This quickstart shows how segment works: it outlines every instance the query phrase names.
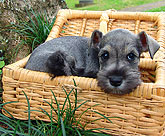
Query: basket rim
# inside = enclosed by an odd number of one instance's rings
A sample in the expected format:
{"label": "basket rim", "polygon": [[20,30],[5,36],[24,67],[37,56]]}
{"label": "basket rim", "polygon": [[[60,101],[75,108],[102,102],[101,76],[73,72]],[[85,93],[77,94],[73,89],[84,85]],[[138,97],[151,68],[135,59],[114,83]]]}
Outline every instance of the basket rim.
{"label": "basket rim", "polygon": [[[120,11],[118,12],[111,9],[104,11],[96,11],[80,10],[62,9],[60,9],[57,14],[57,17],[55,23],[46,40],[47,41],[52,39],[57,38],[64,23],[68,21],[66,20],[73,19],[100,19],[103,13],[107,13],[109,19],[129,20],[144,21],[151,21],[157,23],[158,23],[158,33],[159,37],[157,40],[159,43],[163,48],[164,51],[165,49],[165,40],[164,36],[165,32],[165,14],[161,12],[126,12]],[[55,31],[56,33],[53,32]]]}
{"label": "basket rim", "polygon": [[[57,16],[64,16],[68,19],[81,18],[100,18],[103,13],[107,13],[109,17],[115,17],[117,20],[118,18],[126,19],[141,19],[154,21],[156,20],[158,16],[164,16],[164,13],[162,12],[137,12],[121,11],[117,11],[113,9],[111,9],[103,11],[97,11],[81,10],[64,9],[60,9],[57,14]],[[124,18],[123,17],[123,15],[125,15],[127,16],[124,16]]]}

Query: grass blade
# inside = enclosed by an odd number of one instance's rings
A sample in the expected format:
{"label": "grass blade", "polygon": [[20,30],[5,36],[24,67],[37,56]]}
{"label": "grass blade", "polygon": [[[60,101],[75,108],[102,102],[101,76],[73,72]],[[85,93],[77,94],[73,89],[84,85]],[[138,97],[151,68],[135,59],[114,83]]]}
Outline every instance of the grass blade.
{"label": "grass blade", "polygon": [[47,115],[51,121],[51,119],[52,117],[54,121],[55,119],[56,123],[58,121],[50,115],[49,114],[47,111],[40,107],[40,109],[43,111],[39,111]]}
{"label": "grass blade", "polygon": [[8,102],[0,104],[0,108],[5,105],[8,104],[14,103],[18,103],[18,101],[10,101],[12,102]]}
{"label": "grass blade", "polygon": [[31,132],[31,126],[30,113],[30,105],[29,100],[25,92],[23,91],[24,94],[26,98],[28,105],[28,132],[29,136]]}
{"label": "grass blade", "polygon": [[13,115],[4,108],[1,108],[9,115],[10,115],[11,118],[14,119]]}
{"label": "grass blade", "polygon": [[51,105],[53,104],[51,104],[45,100],[44,100],[48,105],[49,103],[49,105],[58,116],[58,113],[56,109]]}
{"label": "grass blade", "polygon": [[66,135],[65,127],[61,116],[60,118],[62,131],[63,136],[67,136]]}
{"label": "grass blade", "polygon": [[58,122],[57,123],[59,127],[60,125],[60,121],[61,113],[60,115],[61,112],[59,104],[55,95],[53,91],[51,90],[52,93],[56,103],[57,107],[57,112],[58,110],[57,114],[58,118]]}
{"label": "grass blade", "polygon": [[101,116],[105,119],[107,119],[111,124],[112,122],[109,118],[102,114],[98,112],[93,110],[92,112],[96,113]]}
{"label": "grass blade", "polygon": [[75,129],[78,135],[78,136],[82,136],[79,130],[75,127],[74,129]]}
{"label": "grass blade", "polygon": [[18,120],[16,124],[16,126],[14,130],[14,134],[12,135],[16,136],[16,133],[18,129],[18,125],[20,122],[20,120]]}
{"label": "grass blade", "polygon": [[89,102],[88,100],[84,102],[79,105],[79,106],[72,110],[72,113],[75,113],[76,110],[86,103]]}
{"label": "grass blade", "polygon": [[68,95],[65,89],[66,88],[63,88],[64,92],[65,92],[66,96],[62,109],[63,112],[64,110],[64,108],[66,104],[67,100],[68,100],[69,105],[69,109],[73,108],[71,107],[71,103],[69,97],[71,93],[72,93],[74,89],[72,87],[72,89],[69,93]]}

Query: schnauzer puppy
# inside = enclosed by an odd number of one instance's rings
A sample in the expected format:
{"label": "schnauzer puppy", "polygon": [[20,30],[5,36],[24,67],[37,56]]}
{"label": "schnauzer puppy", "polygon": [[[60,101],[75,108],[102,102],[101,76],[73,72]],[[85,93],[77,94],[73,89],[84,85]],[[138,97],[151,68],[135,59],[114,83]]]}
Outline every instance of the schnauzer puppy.
{"label": "schnauzer puppy", "polygon": [[121,94],[125,94],[131,92],[135,88],[141,83],[140,77],[140,73],[138,69],[138,66],[141,53],[144,52],[149,51],[151,58],[152,58],[159,48],[159,44],[152,38],[143,31],[138,34],[134,34],[128,30],[124,29],[116,29],[111,31],[104,35],[100,31],[96,30],[92,32],[91,38],[87,38],[79,36],[70,36],[57,38],[49,41],[42,44],[34,50],[29,59],[25,67],[26,69],[50,73],[53,77],[58,76],[64,75],[68,76],[70,75],[97,78],[98,84],[106,93]]}

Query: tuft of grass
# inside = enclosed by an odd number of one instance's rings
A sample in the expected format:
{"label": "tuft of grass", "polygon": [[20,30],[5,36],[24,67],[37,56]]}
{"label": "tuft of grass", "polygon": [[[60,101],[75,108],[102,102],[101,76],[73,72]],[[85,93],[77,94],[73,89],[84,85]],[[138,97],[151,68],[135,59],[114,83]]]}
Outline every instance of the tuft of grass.
{"label": "tuft of grass", "polygon": [[52,20],[53,21],[50,21],[51,19],[48,17],[46,11],[43,15],[43,13],[37,13],[32,10],[31,8],[29,12],[26,8],[27,18],[28,21],[18,19],[17,22],[19,23],[15,24],[12,24],[12,29],[9,30],[14,32],[20,36],[21,40],[20,44],[18,44],[18,45],[14,52],[17,54],[19,49],[22,47],[20,46],[27,45],[29,48],[31,53],[38,45],[39,45],[45,41],[53,26],[56,18],[55,16]]}
{"label": "tuft of grass", "polygon": [[[105,119],[111,123],[112,123],[109,117],[107,117],[97,111],[93,110],[92,111],[90,106],[90,108],[88,108],[84,111],[79,116],[75,114],[78,109],[82,106],[88,102],[89,101],[78,100],[77,97],[77,89],[72,89],[68,94],[64,87],[63,89],[66,95],[65,101],[61,107],[53,91],[50,92],[52,92],[53,98],[50,103],[46,101],[45,102],[49,105],[51,109],[50,113],[49,113],[42,108],[39,109],[41,110],[30,110],[30,104],[27,96],[25,92],[23,92],[26,98],[28,106],[28,111],[24,111],[28,113],[28,120],[26,121],[17,120],[7,111],[11,118],[9,118],[0,113],[0,134],[3,135],[12,135],[17,136],[15,135],[23,136],[27,136],[31,135],[36,136],[49,136],[47,135],[54,136],[71,136],[69,135],[78,136],[109,136],[109,134],[102,133],[102,130],[108,130],[105,128],[98,128],[86,130],[85,128],[88,124],[101,119]],[[31,111],[36,111],[41,112],[48,116],[50,118],[50,122],[39,121],[37,120],[34,121],[30,120],[30,112],[33,112]],[[86,113],[88,111],[93,112],[99,115],[101,117],[100,118],[90,122],[86,122],[85,126],[81,124],[81,119],[82,115]],[[71,94],[73,96],[74,94],[74,102],[71,102],[70,98]],[[0,109],[3,109],[3,105],[10,103],[14,103],[13,102],[9,102],[0,105]],[[56,113],[56,118],[54,117],[52,113]],[[56,108],[52,106],[55,104]],[[95,105],[91,107],[98,106],[96,105]],[[75,85],[76,87],[76,84],[74,80]]]}

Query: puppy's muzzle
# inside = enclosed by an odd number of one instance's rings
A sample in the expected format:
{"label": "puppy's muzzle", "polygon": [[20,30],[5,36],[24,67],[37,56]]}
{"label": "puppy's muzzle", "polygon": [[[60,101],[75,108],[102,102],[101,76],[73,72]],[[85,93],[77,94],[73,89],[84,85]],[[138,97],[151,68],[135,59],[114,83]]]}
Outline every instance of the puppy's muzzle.
{"label": "puppy's muzzle", "polygon": [[121,85],[123,81],[123,77],[121,76],[110,76],[109,79],[110,84],[115,87],[117,87]]}

